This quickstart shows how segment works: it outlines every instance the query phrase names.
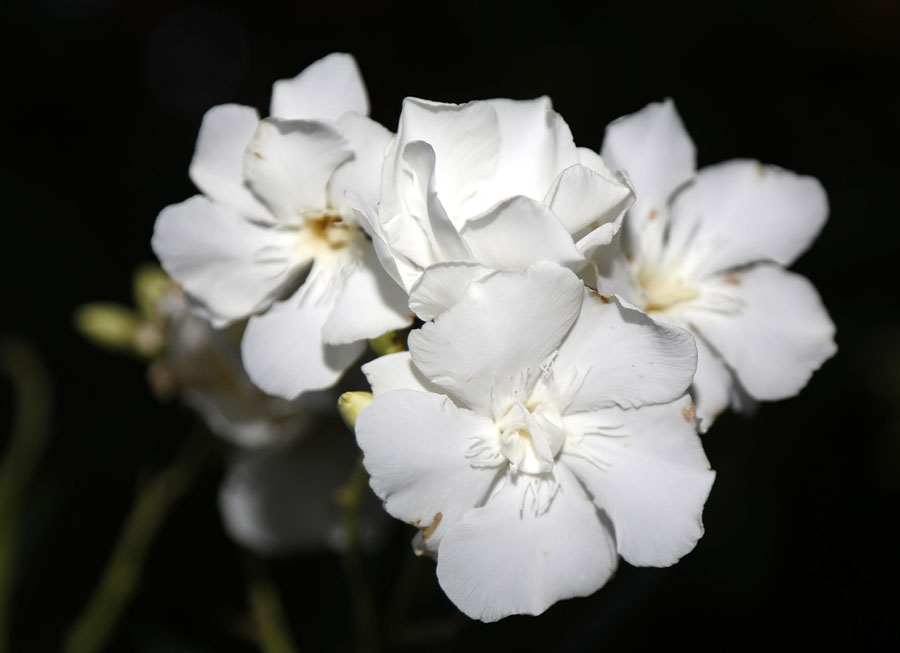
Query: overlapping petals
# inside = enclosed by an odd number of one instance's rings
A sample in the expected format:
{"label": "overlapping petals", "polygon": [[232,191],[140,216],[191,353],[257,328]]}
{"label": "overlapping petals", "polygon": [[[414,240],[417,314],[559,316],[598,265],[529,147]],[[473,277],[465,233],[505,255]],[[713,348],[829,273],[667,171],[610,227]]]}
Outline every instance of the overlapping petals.
{"label": "overlapping petals", "polygon": [[[364,367],[376,397],[357,419],[356,430],[372,486],[392,515],[420,527],[415,546],[438,556],[438,579],[450,598],[469,616],[488,621],[519,613],[538,614],[559,599],[589,594],[604,584],[615,568],[617,550],[636,564],[669,565],[691,550],[702,533],[700,514],[714,477],[697,438],[691,403],[685,396],[697,358],[690,335],[676,327],[661,325],[612,298],[597,298],[569,269],[542,262],[522,271],[499,271],[471,283],[459,301],[409,338],[410,352],[379,359]],[[647,363],[622,364],[644,346]]]}
{"label": "overlapping petals", "polygon": [[697,337],[700,356],[693,392],[703,431],[728,404],[739,411],[748,405],[745,399],[780,400],[796,394],[823,362],[835,353],[834,327],[814,288],[807,281],[778,267],[790,264],[808,248],[824,224],[828,208],[826,194],[817,179],[753,161],[735,160],[695,171],[695,149],[670,99],[613,122],[608,128],[602,153],[608,164],[626,169],[638,197],[626,216],[618,255],[610,248],[596,254],[602,289],[621,294],[655,318],[691,329]]}
{"label": "overlapping petals", "polygon": [[[359,201],[356,206],[360,220],[372,238],[383,266],[410,295],[410,306],[426,319],[447,308],[458,293],[435,293],[435,286],[445,285],[448,277],[441,264],[465,262],[488,269],[524,269],[536,261],[552,261],[576,270],[587,266],[586,253],[611,241],[632,198],[630,187],[610,172],[596,154],[585,157],[575,145],[564,121],[551,107],[547,97],[529,101],[493,100],[454,105],[407,98],[403,105],[398,132],[387,150],[378,209]],[[440,281],[422,282],[437,268]]]}
{"label": "overlapping petals", "polygon": [[[313,64],[294,79],[275,82],[271,117],[260,121],[254,109],[230,104],[212,108],[203,119],[190,175],[204,195],[164,209],[157,221],[152,244],[164,267],[186,290],[199,312],[220,326],[251,317],[243,349],[246,370],[262,390],[287,398],[332,385],[363,350],[363,340],[410,323],[406,297],[378,265],[372,246],[359,228],[344,198],[347,191],[376,203],[382,160],[391,133],[366,117],[369,102],[353,57],[337,52]],[[361,310],[351,317],[357,302]]]}

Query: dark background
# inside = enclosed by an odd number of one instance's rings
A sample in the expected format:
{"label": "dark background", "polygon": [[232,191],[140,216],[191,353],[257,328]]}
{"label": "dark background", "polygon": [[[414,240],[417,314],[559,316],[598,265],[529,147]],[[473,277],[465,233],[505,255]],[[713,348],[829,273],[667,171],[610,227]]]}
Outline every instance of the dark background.
{"label": "dark background", "polygon": [[[451,650],[523,645],[533,650],[585,651],[630,648],[758,649],[764,646],[894,649],[900,644],[900,554],[895,527],[900,511],[900,334],[897,297],[898,75],[900,68],[900,3],[883,0],[796,2],[474,2],[328,2],[183,3],[160,0],[34,0],[3,5],[0,50],[4,113],[0,160],[0,274],[4,299],[0,332],[24,335],[42,352],[56,388],[53,441],[27,497],[12,634],[15,651],[52,651],[96,581],[139,480],[169,458],[190,422],[187,412],[174,405],[160,406],[147,390],[143,365],[93,348],[70,328],[74,307],[93,300],[130,301],[131,269],[152,256],[149,239],[157,211],[194,193],[186,173],[202,113],[212,105],[234,101],[267,110],[271,85],[333,50],[354,53],[369,87],[373,118],[394,129],[404,95],[447,101],[549,94],[581,145],[599,149],[607,122],[666,96],[674,97],[704,165],[735,157],[752,157],[820,178],[829,194],[832,214],[820,238],[794,268],[814,281],[837,326],[838,351],[796,399],[763,406],[752,420],[725,415],[704,439],[718,477],[705,512],[706,534],[692,554],[668,570],[621,568],[615,579],[592,597],[561,602],[539,618],[512,618],[491,626],[461,620],[440,592],[428,560],[414,596],[412,622],[449,617],[406,647]],[[115,651],[251,651],[241,556],[222,530],[215,503],[221,471],[212,468],[173,513],[152,552],[140,591],[113,638]],[[274,559],[271,566],[301,650],[350,650],[353,640],[350,606],[337,557],[324,555]],[[392,548],[367,560],[378,599],[387,595],[407,552],[408,532],[398,525]],[[2,381],[3,429],[9,427],[10,386]]]}

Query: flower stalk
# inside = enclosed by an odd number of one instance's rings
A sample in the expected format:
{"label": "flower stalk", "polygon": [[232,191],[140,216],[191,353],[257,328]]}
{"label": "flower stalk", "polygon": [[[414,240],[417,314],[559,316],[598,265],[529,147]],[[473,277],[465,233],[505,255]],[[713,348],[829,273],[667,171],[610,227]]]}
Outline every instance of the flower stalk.
{"label": "flower stalk", "polygon": [[135,594],[144,562],[171,508],[192,487],[205,460],[209,447],[204,434],[194,434],[188,438],[173,460],[141,489],[121,531],[101,578],[81,613],[73,623],[65,638],[62,650],[66,653],[92,653],[102,650],[109,641],[122,614]]}
{"label": "flower stalk", "polygon": [[53,395],[50,375],[39,355],[27,343],[4,335],[0,340],[0,370],[13,382],[16,398],[15,415],[11,435],[0,470],[0,653],[10,650],[10,616],[11,600],[17,579],[16,575],[19,544],[19,528],[24,496],[49,440]]}

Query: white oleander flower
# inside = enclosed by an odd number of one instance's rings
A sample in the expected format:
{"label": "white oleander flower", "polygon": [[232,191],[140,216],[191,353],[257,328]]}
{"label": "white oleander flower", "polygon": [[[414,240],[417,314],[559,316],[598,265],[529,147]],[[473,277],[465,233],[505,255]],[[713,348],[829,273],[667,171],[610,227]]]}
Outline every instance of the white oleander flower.
{"label": "white oleander flower", "polygon": [[213,107],[204,116],[190,170],[191,178],[203,194],[164,209],[157,218],[152,244],[166,271],[181,284],[203,314],[219,327],[250,317],[242,345],[244,363],[253,381],[266,392],[291,399],[303,392],[331,386],[364,349],[366,339],[410,323],[406,294],[383,273],[373,250],[343,198],[348,189],[370,202],[376,202],[384,151],[391,138],[390,132],[366,117],[369,103],[356,63],[349,54],[332,54],[312,64],[295,78],[274,83],[271,118],[260,121],[254,108],[231,104]]}
{"label": "white oleander flower", "polygon": [[600,291],[619,293],[656,319],[690,329],[697,338],[698,366],[692,389],[702,432],[729,404],[738,411],[748,411],[757,401],[789,398],[803,388],[814,371],[836,351],[833,325],[813,285],[807,279],[784,269],[809,247],[826,220],[828,208],[826,193],[817,179],[751,160],[731,160],[696,171],[695,149],[670,99],[609,124],[601,154],[612,168],[625,170],[635,186],[636,200],[628,212],[620,235],[621,249],[599,251]]}
{"label": "white oleander flower", "polygon": [[373,488],[390,514],[422,529],[414,541],[416,548],[437,556],[437,578],[450,599],[468,616],[490,622],[515,613],[539,614],[559,599],[592,594],[609,579],[617,564],[617,552],[635,565],[669,566],[691,550],[702,533],[701,513],[714,477],[695,430],[693,408],[687,395],[697,357],[690,333],[655,321],[614,299],[588,291],[571,271],[550,263],[538,263],[524,272],[504,270],[472,283],[460,301],[409,337],[410,351],[378,358],[363,367],[376,397],[359,415],[355,430]]}
{"label": "white oleander flower", "polygon": [[[235,451],[219,490],[219,506],[224,527],[233,539],[245,547],[263,555],[275,555],[314,551],[322,549],[344,550],[348,544],[339,496],[359,459],[359,451],[343,424],[332,415],[330,420],[321,418],[311,421],[299,436],[264,448]],[[364,548],[371,549],[380,545],[389,531],[390,521],[374,495],[367,491],[360,507],[359,537]],[[334,401],[328,403],[333,412]]]}
{"label": "white oleander flower", "polygon": [[371,203],[357,202],[359,221],[372,237],[381,262],[397,283],[410,293],[410,306],[422,319],[430,319],[460,298],[468,282],[497,269],[523,269],[536,261],[552,261],[576,270],[589,266],[585,256],[596,247],[609,243],[621,224],[622,215],[632,199],[631,189],[608,170],[596,153],[575,146],[569,128],[545,97],[527,101],[499,99],[455,105],[408,98],[404,101],[397,132],[386,154],[377,215]]}
{"label": "white oleander flower", "polygon": [[289,401],[263,393],[251,381],[241,363],[240,344],[244,323],[235,323],[223,329],[216,329],[206,320],[192,313],[182,292],[173,284],[168,292],[160,296],[155,323],[163,332],[161,337],[165,344],[160,357],[150,368],[150,377],[157,390],[174,394],[199,414],[213,433],[243,448],[263,447],[294,437],[308,422],[315,396],[307,395],[297,400]]}

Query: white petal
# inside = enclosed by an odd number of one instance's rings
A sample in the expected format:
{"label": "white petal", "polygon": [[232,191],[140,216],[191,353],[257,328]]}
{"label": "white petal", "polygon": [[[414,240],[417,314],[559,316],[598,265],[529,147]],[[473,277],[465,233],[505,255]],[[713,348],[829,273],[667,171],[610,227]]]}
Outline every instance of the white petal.
{"label": "white petal", "polygon": [[688,318],[695,329],[719,351],[751,396],[764,400],[777,400],[792,396],[805,386],[814,371],[837,351],[833,338],[835,329],[813,285],[805,278],[774,265],[759,265],[742,272],[733,273],[704,285],[704,291],[717,285],[721,292],[730,294],[739,300],[741,306],[732,314],[707,311],[692,311]]}
{"label": "white petal", "polygon": [[827,195],[818,180],[773,166],[764,166],[758,162],[747,160],[732,160],[700,170],[694,183],[676,196],[671,211],[671,223],[668,247],[673,253],[688,248],[702,248],[707,255],[699,272],[715,272],[749,263],[767,260],[789,265],[809,246],[823,226],[828,212]]}
{"label": "white petal", "polygon": [[615,174],[606,164],[598,153],[589,148],[583,147],[578,147],[578,156],[580,164],[608,178],[613,178]]}
{"label": "white petal", "polygon": [[609,246],[596,248],[591,253],[591,259],[597,270],[597,290],[599,294],[610,295],[615,294],[631,304],[636,304],[639,300],[640,286],[636,278],[634,268],[629,264],[622,247],[623,234],[621,230],[613,238]]}
{"label": "white petal", "polygon": [[459,224],[466,218],[478,214],[491,204],[484,205],[475,197],[479,186],[491,181],[495,170],[500,143],[496,111],[487,102],[474,102],[463,105],[443,104],[408,97],[403,104],[397,135],[386,162],[382,202],[388,206],[391,213],[399,211],[393,205],[404,201],[404,197],[394,197],[395,189],[403,189],[403,152],[408,144],[414,141],[424,141],[433,148],[437,161],[434,188],[454,223]]}
{"label": "white petal", "polygon": [[435,190],[436,163],[434,150],[428,143],[418,141],[407,144],[403,152],[403,158],[408,166],[407,170],[412,174],[414,185],[411,191],[417,194],[415,204],[422,204],[422,208],[415,211],[415,215],[424,215],[425,219],[419,221],[428,237],[431,252],[442,260],[467,260],[471,257],[454,224],[449,217]]}
{"label": "white petal", "polygon": [[554,182],[544,201],[562,222],[573,236],[588,228],[595,232],[602,231],[604,240],[594,236],[594,246],[608,244],[621,225],[623,215],[634,199],[631,189],[625,184],[611,176],[604,176],[582,165],[575,165],[564,170]]}
{"label": "white petal", "polygon": [[[421,270],[415,269],[413,265],[407,261],[401,262],[405,257],[394,252],[388,242],[385,234],[378,220],[374,205],[367,202],[353,191],[348,191],[345,195],[345,200],[352,213],[354,220],[372,240],[377,257],[383,268],[399,286],[407,288],[406,282],[408,277],[418,278]],[[404,273],[400,274],[403,268]]]}
{"label": "white petal", "polygon": [[301,119],[335,121],[345,112],[351,111],[368,116],[369,106],[367,93],[357,64],[352,55],[343,53],[332,53],[313,63],[292,79],[277,80],[273,86],[270,114],[274,117],[288,119]]}
{"label": "white petal", "polygon": [[392,354],[378,357],[362,366],[362,370],[370,384],[374,395],[378,396],[394,390],[416,390],[425,392],[440,393],[439,389],[428,381],[413,364],[408,350]]}
{"label": "white petal", "polygon": [[677,327],[657,323],[640,311],[624,306],[617,297],[602,296],[585,290],[585,297],[580,316],[560,348],[553,369],[560,375],[576,368],[584,377],[567,411],[574,412],[616,404],[624,408],[671,401],[687,392],[696,367],[696,350],[691,333]]}
{"label": "white petal", "polygon": [[337,121],[338,128],[348,142],[354,156],[338,167],[330,182],[328,193],[331,205],[337,209],[341,215],[351,215],[343,197],[346,191],[353,191],[369,204],[374,205],[378,202],[382,171],[386,150],[393,136],[391,132],[378,123],[362,115],[355,113],[346,113]]}
{"label": "white petal", "polygon": [[[612,435],[587,435],[573,456],[565,451],[559,461],[571,469],[591,493],[596,504],[608,514],[613,524],[618,551],[631,564],[642,566],[669,566],[692,550],[703,533],[702,510],[715,477],[696,433],[693,409],[688,396],[669,404],[650,406],[629,410],[611,409],[589,416],[581,416],[588,424],[593,418],[603,423],[624,425]],[[601,462],[602,469],[586,459],[585,455]]]}
{"label": "white petal", "polygon": [[613,538],[584,490],[566,469],[559,466],[560,489],[546,512],[537,516],[529,509],[522,510],[522,488],[511,485],[504,487],[483,507],[469,511],[442,539],[437,567],[438,580],[452,602],[469,617],[491,622],[513,614],[539,615],[558,600],[589,595],[604,585],[614,572],[617,562]]}
{"label": "white petal", "polygon": [[[231,536],[243,546],[263,555],[281,554],[340,547],[344,539],[341,524],[341,510],[334,498],[335,492],[346,483],[359,453],[348,434],[329,429],[288,443],[241,455],[230,465],[219,492],[219,505],[224,526]],[[386,524],[386,517],[379,507],[364,501],[361,513],[361,534],[364,540],[371,540]]]}
{"label": "white petal", "polygon": [[270,305],[294,281],[303,261],[290,259],[290,236],[250,222],[230,208],[210,202],[207,198],[197,195],[179,204],[168,206],[160,213],[155,224],[152,246],[163,267],[185,290],[219,317],[218,325],[243,318]]}
{"label": "white petal", "polygon": [[323,336],[327,344],[338,345],[376,337],[387,332],[408,326],[413,318],[409,311],[407,294],[385,272],[378,261],[373,247],[367,240],[359,244],[362,259],[354,264],[343,284],[333,308],[324,325]]}
{"label": "white petal", "polygon": [[495,174],[489,187],[482,189],[482,211],[504,198],[521,195],[536,199],[542,199],[560,172],[579,161],[579,156],[567,124],[558,113],[552,110],[550,99],[545,97],[529,100],[492,99],[487,102],[496,110],[500,135],[500,146]]}
{"label": "white petal", "polygon": [[501,269],[511,268],[524,269],[534,262],[549,261],[564,265],[576,266],[584,260],[583,255],[579,252],[566,228],[551,210],[538,201],[522,196],[517,196],[502,202],[484,216],[468,221],[459,233],[476,261],[492,268]]}
{"label": "white petal", "polygon": [[244,153],[259,124],[259,118],[255,109],[235,104],[227,104],[210,108],[203,117],[189,171],[190,177],[197,187],[208,197],[230,208],[247,217],[260,221],[272,221],[273,217],[244,184],[243,173]]}
{"label": "white petal", "polygon": [[578,315],[583,295],[581,282],[570,270],[545,263],[532,266],[525,274],[516,272],[498,272],[480,281],[471,283],[464,299],[409,336],[409,347],[414,362],[427,378],[483,414],[488,414],[495,381],[508,381],[521,372],[541,366],[556,349]]}
{"label": "white petal", "polygon": [[377,396],[359,415],[356,425],[357,441],[364,454],[364,464],[371,477],[370,484],[377,495],[384,500],[386,510],[397,518],[427,530],[429,544],[436,545],[464,512],[482,503],[498,473],[498,468],[473,467],[466,456],[469,437],[496,433],[496,428],[488,418],[456,406],[444,395],[408,390],[398,390]]}
{"label": "white petal", "polygon": [[636,200],[629,213],[630,229],[637,233],[641,231],[644,222],[651,216],[663,218],[666,202],[673,191],[693,177],[696,169],[696,150],[670,98],[660,103],[652,103],[635,113],[618,119],[607,126],[601,154],[604,161],[612,170],[625,170],[634,185]]}
{"label": "white petal", "polygon": [[469,284],[490,274],[493,270],[477,263],[456,261],[445,263],[438,263],[426,269],[410,291],[409,306],[421,320],[432,320],[446,309],[455,304],[464,296]]}
{"label": "white petal", "polygon": [[288,300],[274,304],[265,314],[250,319],[242,340],[242,358],[249,376],[257,386],[267,393],[284,398],[293,398],[306,391],[323,389],[334,385],[346,370],[365,350],[365,340],[343,345],[326,345],[323,341],[323,327],[334,305],[325,292],[328,280],[318,273],[314,266],[306,283]]}
{"label": "white petal", "polygon": [[244,155],[244,175],[250,187],[267,205],[279,220],[295,224],[304,216],[318,217],[315,213],[336,208],[328,206],[327,186],[336,169],[352,156],[348,143],[336,128],[319,122],[267,119],[261,121]]}
{"label": "white petal", "polygon": [[695,374],[691,388],[691,394],[695,403],[699,429],[701,433],[705,433],[722,412],[729,406],[730,398],[734,384],[732,373],[721,358],[706,342],[702,336],[696,336],[695,341],[698,353],[697,370]]}

